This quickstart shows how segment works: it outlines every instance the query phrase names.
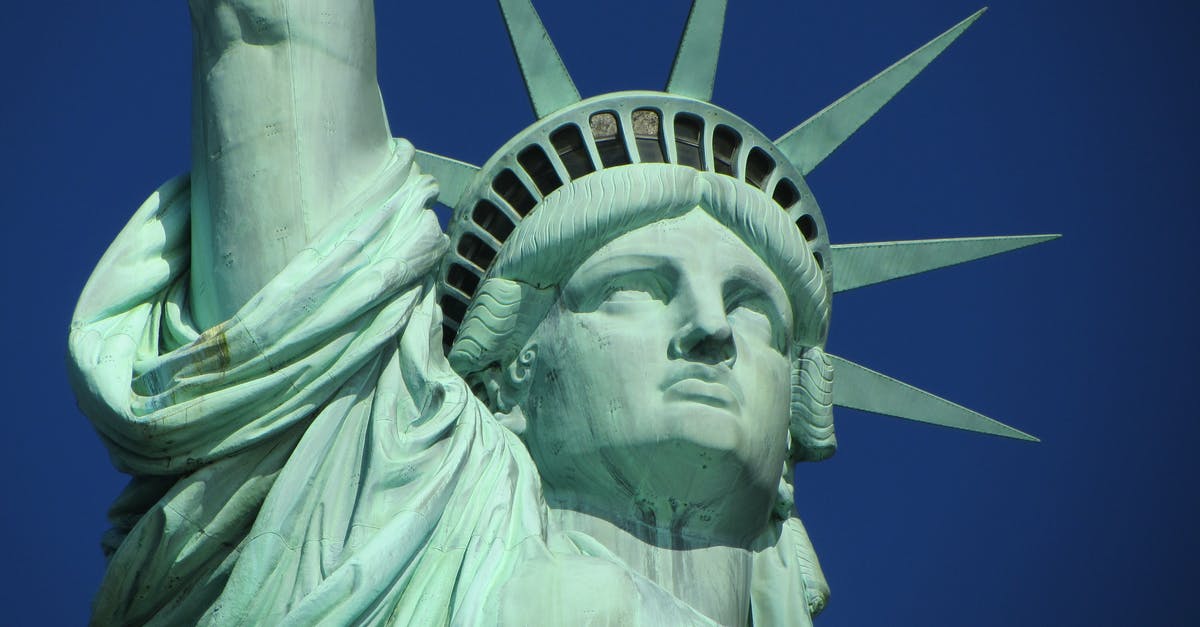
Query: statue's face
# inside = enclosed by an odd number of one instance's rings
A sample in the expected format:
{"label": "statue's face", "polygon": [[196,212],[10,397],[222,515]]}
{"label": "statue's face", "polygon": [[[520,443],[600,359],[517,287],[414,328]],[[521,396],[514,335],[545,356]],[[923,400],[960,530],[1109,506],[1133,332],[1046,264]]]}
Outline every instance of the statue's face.
{"label": "statue's face", "polygon": [[522,405],[529,422],[524,436],[542,476],[548,499],[560,505],[659,526],[678,525],[697,533],[734,534],[748,525],[758,529],[767,519],[787,454],[790,391],[789,340],[793,317],[784,288],[760,258],[733,233],[698,208],[682,217],[658,222],[614,239],[586,260],[563,287],[562,296],[530,340],[536,349],[529,395]]}

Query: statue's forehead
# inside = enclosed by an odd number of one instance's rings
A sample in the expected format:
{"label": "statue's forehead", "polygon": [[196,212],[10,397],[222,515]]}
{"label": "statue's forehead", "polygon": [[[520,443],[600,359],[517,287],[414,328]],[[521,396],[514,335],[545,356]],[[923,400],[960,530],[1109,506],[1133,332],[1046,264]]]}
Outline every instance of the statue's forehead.
{"label": "statue's forehead", "polygon": [[754,259],[765,269],[766,265],[741,237],[699,206],[679,216],[658,220],[618,235],[602,245],[580,264],[580,270],[607,257],[619,254],[671,258],[715,252],[714,246],[729,254],[745,255]]}
{"label": "statue's forehead", "polygon": [[780,299],[786,299],[785,290],[780,280],[765,262],[740,236],[699,206],[682,215],[653,222],[620,235],[600,247],[582,262],[566,283],[578,282],[576,278],[642,268],[657,268],[696,275],[701,279],[721,280],[737,277],[757,283],[778,294]]}

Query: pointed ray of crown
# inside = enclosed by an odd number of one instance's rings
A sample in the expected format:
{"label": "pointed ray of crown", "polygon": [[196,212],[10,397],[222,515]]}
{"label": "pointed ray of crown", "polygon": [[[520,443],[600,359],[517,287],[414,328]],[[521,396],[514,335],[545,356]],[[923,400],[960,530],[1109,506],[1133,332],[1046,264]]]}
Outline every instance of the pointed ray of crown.
{"label": "pointed ray of crown", "polygon": [[905,57],[824,109],[775,141],[804,175],[808,174],[886,104],[986,11],[981,9],[930,42]]}
{"label": "pointed ray of crown", "polygon": [[580,101],[580,96],[558,52],[530,0],[500,0],[500,6],[534,111],[540,119],[552,112]]}
{"label": "pointed ray of crown", "polygon": [[[730,112],[711,104],[727,2],[723,0],[694,0],[664,92],[618,92],[582,99],[530,0],[498,0],[537,121],[511,139],[481,168],[433,153],[417,152],[418,164],[439,180],[439,201],[455,210],[448,232],[452,244],[441,271],[440,300],[444,316],[444,340],[448,348],[505,241],[546,196],[567,183],[601,169],[646,163],[671,163],[738,178],[768,194],[787,213],[807,241],[833,292],[845,291],[998,254],[1053,239],[1058,235],[991,237],[830,245],[821,211],[803,178],[886,104],[983,13],[982,9],[883,71],[775,141]],[[1023,440],[1036,438],[939,397],[842,358],[832,356],[835,370],[834,399],[835,405],[950,427]]]}
{"label": "pointed ray of crown", "polygon": [[710,102],[713,94],[727,2],[723,0],[694,0],[673,65],[667,87],[667,92]]}

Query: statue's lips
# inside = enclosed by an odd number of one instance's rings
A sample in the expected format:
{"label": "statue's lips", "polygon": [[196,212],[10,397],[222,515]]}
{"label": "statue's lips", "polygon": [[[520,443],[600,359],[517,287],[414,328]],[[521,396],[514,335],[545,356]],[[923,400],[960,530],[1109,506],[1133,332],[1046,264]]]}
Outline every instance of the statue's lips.
{"label": "statue's lips", "polygon": [[735,413],[739,411],[741,403],[738,395],[728,382],[729,373],[714,367],[697,365],[686,368],[676,377],[669,379],[664,389],[666,399],[696,402],[716,408],[725,409]]}

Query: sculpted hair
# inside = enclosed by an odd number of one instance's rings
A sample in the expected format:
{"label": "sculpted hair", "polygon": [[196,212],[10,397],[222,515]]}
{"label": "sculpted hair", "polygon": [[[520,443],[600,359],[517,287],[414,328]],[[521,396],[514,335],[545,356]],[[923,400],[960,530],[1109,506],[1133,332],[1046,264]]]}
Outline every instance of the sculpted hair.
{"label": "sculpted hair", "polygon": [[[772,270],[786,290],[793,310],[792,352],[793,356],[790,430],[792,461],[816,461],[830,457],[837,448],[832,419],[832,365],[822,349],[827,332],[830,312],[830,290],[804,239],[783,210],[761,191],[731,177],[668,164],[643,164],[602,170],[552,192],[513,232],[476,294],[449,353],[450,364],[468,381],[479,388],[484,371],[511,363],[558,297],[560,287],[588,257],[610,240],[654,222],[683,215],[699,207],[739,236]],[[790,512],[793,499],[789,486],[780,485],[780,507]]]}

